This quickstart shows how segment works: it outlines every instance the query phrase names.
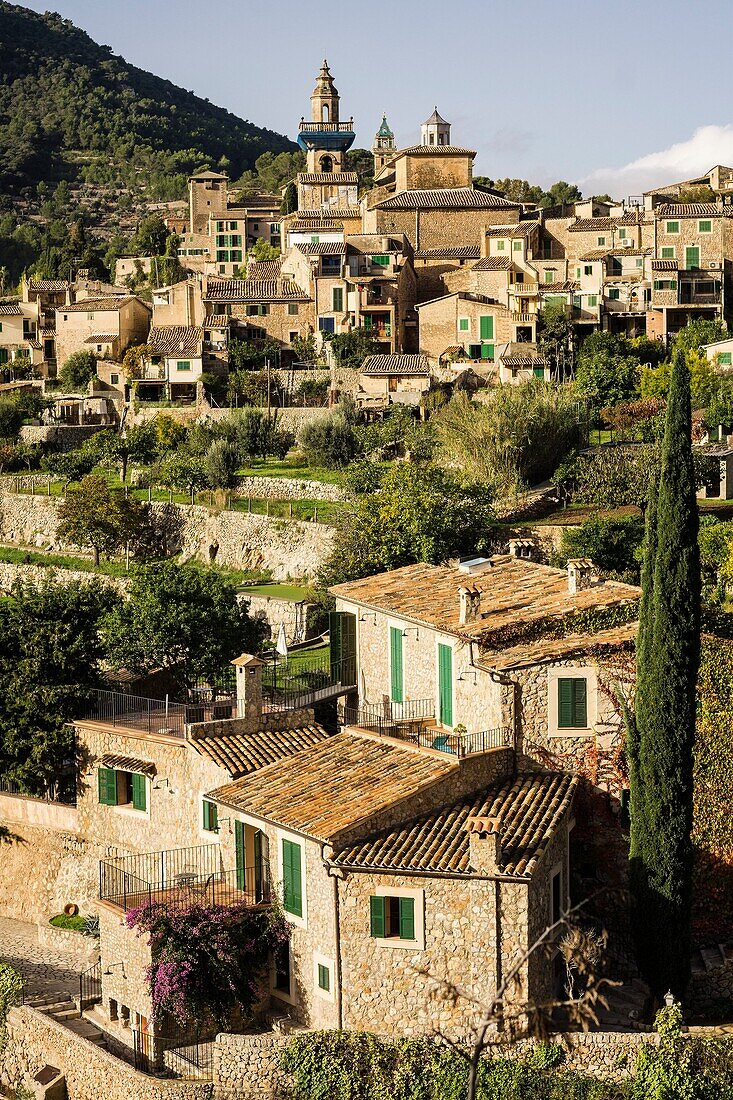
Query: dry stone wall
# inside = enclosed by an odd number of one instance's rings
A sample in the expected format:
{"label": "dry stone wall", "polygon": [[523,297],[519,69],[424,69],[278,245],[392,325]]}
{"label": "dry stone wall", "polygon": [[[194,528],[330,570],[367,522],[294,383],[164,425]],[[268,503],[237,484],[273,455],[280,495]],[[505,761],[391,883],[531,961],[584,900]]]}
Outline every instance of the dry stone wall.
{"label": "dry stone wall", "polygon": [[[332,549],[334,530],[331,526],[230,511],[216,512],[199,505],[192,506],[178,505],[183,518],[182,549],[186,557],[236,567],[271,571],[275,580],[313,576]],[[78,553],[78,548],[57,538],[59,499],[4,492],[0,497],[0,542],[56,551]]]}
{"label": "dry stone wall", "polygon": [[336,502],[344,500],[344,492],[340,486],[305,478],[282,478],[262,476],[247,476],[236,489],[236,496],[244,499],[249,498],[292,501],[305,500],[320,500]]}

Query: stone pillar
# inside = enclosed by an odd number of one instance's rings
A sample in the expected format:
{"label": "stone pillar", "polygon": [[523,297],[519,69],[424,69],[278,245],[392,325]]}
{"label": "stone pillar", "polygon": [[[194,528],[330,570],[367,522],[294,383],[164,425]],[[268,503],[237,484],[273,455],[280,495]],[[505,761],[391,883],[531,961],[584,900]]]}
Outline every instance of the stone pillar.
{"label": "stone pillar", "polygon": [[262,670],[264,662],[252,654],[243,654],[232,662],[236,670],[238,717],[242,718],[251,719],[257,728],[261,720],[262,712]]}

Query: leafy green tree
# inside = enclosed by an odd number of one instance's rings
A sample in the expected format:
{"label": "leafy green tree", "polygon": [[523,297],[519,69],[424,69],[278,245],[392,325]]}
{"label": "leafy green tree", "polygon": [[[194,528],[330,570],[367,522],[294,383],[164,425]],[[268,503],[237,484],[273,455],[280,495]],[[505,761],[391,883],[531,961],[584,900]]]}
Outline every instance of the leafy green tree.
{"label": "leafy green tree", "polygon": [[160,465],[159,472],[160,483],[167,488],[175,492],[187,492],[193,500],[195,494],[207,484],[207,469],[205,460],[201,456],[184,452],[171,452],[165,456]]}
{"label": "leafy green tree", "polygon": [[575,380],[575,388],[588,402],[591,408],[598,410],[626,401],[633,401],[639,396],[641,360],[633,353],[632,345],[624,337],[604,332],[596,332],[585,338],[578,351]]}
{"label": "leafy green tree", "polygon": [[290,181],[287,185],[284,191],[281,206],[281,214],[286,215],[295,212],[298,208],[298,197],[297,188],[294,181]]}
{"label": "leafy green tree", "polygon": [[99,630],[101,620],[120,602],[113,588],[95,578],[86,582],[73,581],[62,584],[49,581],[39,584],[17,581],[6,598],[0,601],[0,690],[4,702],[0,712],[0,771],[32,794],[43,794],[73,771],[76,752],[74,732],[69,723],[82,712],[91,688],[99,683],[103,650]]}
{"label": "leafy green tree", "polygon": [[249,254],[257,261],[268,261],[277,259],[280,255],[280,249],[272,245],[261,236],[250,249]]}
{"label": "leafy green tree", "polygon": [[162,217],[157,214],[151,214],[142,219],[135,234],[130,243],[130,249],[133,255],[153,256],[164,254],[169,236],[169,232]]}
{"label": "leafy green tree", "polygon": [[141,502],[126,497],[122,491],[111,489],[106,478],[99,474],[87,474],[77,486],[69,488],[59,510],[58,534],[63,539],[67,539],[81,547],[92,547],[95,564],[99,565],[101,552],[109,556],[121,548],[128,541],[132,540],[144,518],[139,506]]}
{"label": "leafy green tree", "polygon": [[0,439],[7,440],[13,440],[17,437],[23,423],[24,417],[16,402],[10,398],[2,398],[0,401]]}
{"label": "leafy green tree", "polygon": [[359,368],[366,357],[376,353],[378,346],[367,329],[362,328],[356,328],[347,332],[335,335],[331,338],[330,343],[338,366],[350,368]]}
{"label": "leafy green tree", "polygon": [[224,438],[213,442],[206,456],[206,463],[207,479],[210,486],[216,489],[233,489],[238,480],[237,473],[240,463],[240,454],[236,445]]}
{"label": "leafy green tree", "polygon": [[199,678],[211,679],[217,676],[233,658],[244,651],[255,652],[263,642],[264,630],[262,623],[249,617],[246,604],[238,603],[236,587],[214,571],[167,562],[141,568],[134,574],[127,601],[115,608],[105,621],[103,631],[108,658],[114,668],[125,668],[140,672],[155,668],[169,668],[184,690],[191,688]]}
{"label": "leafy green tree", "polygon": [[333,551],[319,574],[319,582],[326,586],[421,561],[438,563],[455,555],[488,549],[494,519],[493,494],[483,485],[465,485],[437,466],[419,466],[400,464],[392,467],[383,476],[379,489],[356,498],[352,507],[338,526]]}
{"label": "leafy green tree", "polygon": [[113,430],[107,430],[97,433],[84,443],[83,449],[95,458],[95,462],[113,469],[119,469],[121,480],[126,481],[130,463],[147,464],[157,455],[158,439],[154,422],[148,421],[127,429],[123,435]]}
{"label": "leafy green tree", "polygon": [[504,178],[494,181],[493,188],[503,194],[506,198],[516,202],[534,204],[540,204],[545,193],[541,186],[529,184],[527,180],[508,178]]}
{"label": "leafy green tree", "polygon": [[80,448],[69,452],[55,452],[44,457],[42,461],[42,468],[64,479],[66,486],[70,482],[80,481],[83,477],[91,472],[95,464],[94,457]]}
{"label": "leafy green tree", "polygon": [[82,350],[71,354],[63,364],[59,373],[59,377],[63,387],[68,390],[75,391],[85,391],[89,383],[96,375],[96,359],[93,352]]}
{"label": "leafy green tree", "polygon": [[682,348],[674,353],[659,477],[647,516],[646,555],[637,657],[637,686],[634,718],[629,730],[631,790],[631,831],[630,874],[640,970],[657,999],[669,989],[679,997],[685,993],[690,971],[690,924],[693,857],[691,838],[693,804],[693,750],[696,710],[696,682],[700,653],[700,567],[696,483],[691,444],[690,375]]}
{"label": "leafy green tree", "polygon": [[299,444],[311,466],[323,466],[329,468],[347,467],[357,451],[358,445],[356,435],[352,426],[340,412],[331,412],[306,423],[302,426],[299,437]]}
{"label": "leafy green tree", "polygon": [[[686,348],[680,343],[680,349],[686,358],[691,380],[691,399],[693,409],[707,409],[717,394],[727,388],[728,380],[721,378],[714,366],[703,353],[694,348]],[[643,368],[641,374],[641,393],[643,398],[655,398],[666,400],[670,382],[672,369],[671,362],[664,362],[654,368]]]}
{"label": "leafy green tree", "polygon": [[576,185],[569,184],[565,181],[558,181],[546,191],[540,204],[545,207],[574,203],[582,199],[582,193]]}
{"label": "leafy green tree", "polygon": [[589,557],[604,575],[638,585],[640,577],[641,549],[644,536],[644,524],[640,518],[632,516],[617,518],[594,515],[577,527],[565,529],[562,534],[560,550],[560,563],[563,567],[569,558]]}
{"label": "leafy green tree", "polygon": [[637,506],[642,512],[646,510],[652,488],[652,478],[659,464],[658,452],[652,444],[642,444],[633,446],[604,448],[580,460],[575,471],[576,483],[573,496],[575,501],[610,508],[631,505]]}
{"label": "leafy green tree", "polygon": [[562,378],[569,376],[575,362],[575,334],[570,311],[564,302],[549,302],[539,311],[537,331],[539,346],[557,377]]}

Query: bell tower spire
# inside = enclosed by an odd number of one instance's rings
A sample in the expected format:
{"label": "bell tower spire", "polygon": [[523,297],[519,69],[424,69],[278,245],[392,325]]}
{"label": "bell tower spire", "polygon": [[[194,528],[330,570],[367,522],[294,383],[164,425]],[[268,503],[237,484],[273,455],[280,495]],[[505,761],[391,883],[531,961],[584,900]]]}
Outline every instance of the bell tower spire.
{"label": "bell tower spire", "polygon": [[303,117],[299,125],[298,144],[307,155],[307,173],[343,173],[345,169],[345,154],[354,141],[353,118],[346,122],[340,122],[340,97],[329,68],[327,60],[323,60],[311,98],[311,120],[307,123]]}
{"label": "bell tower spire", "polygon": [[340,98],[329,69],[328,62],[324,59],[314,90],[311,96],[311,120],[315,123],[339,123],[339,108]]}

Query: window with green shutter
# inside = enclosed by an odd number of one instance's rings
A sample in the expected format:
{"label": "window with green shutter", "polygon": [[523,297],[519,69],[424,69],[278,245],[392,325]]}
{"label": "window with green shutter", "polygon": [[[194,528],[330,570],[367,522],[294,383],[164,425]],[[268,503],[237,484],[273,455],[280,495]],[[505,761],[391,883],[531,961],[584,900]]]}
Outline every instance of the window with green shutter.
{"label": "window with green shutter", "polygon": [[717,357],[719,365],[726,366],[732,366],[732,352],[720,352]]}
{"label": "window with green shutter", "polygon": [[302,893],[301,845],[283,838],[282,843],[283,871],[283,904],[286,911],[298,917],[303,916]]}
{"label": "window with green shutter", "polygon": [[479,359],[481,356],[481,345],[477,345],[469,345],[468,353],[470,359]]}
{"label": "window with green shutter", "polygon": [[412,941],[416,941],[415,901],[413,897],[386,895],[386,896],[370,896],[370,933],[373,938]]}
{"label": "window with green shutter", "polygon": [[583,677],[558,679],[558,728],[587,728],[587,680]]}
{"label": "window with green shutter", "polygon": [[203,799],[203,827],[205,831],[218,832],[218,808],[217,804],[206,799]]}
{"label": "window with green shutter", "polygon": [[544,379],[545,375],[545,368],[541,366],[534,366],[533,369],[533,375],[535,378]]}
{"label": "window with green shutter", "polygon": [[332,292],[333,304],[333,312],[343,312],[343,288],[339,287],[334,287]]}
{"label": "window with green shutter", "polygon": [[131,773],[132,801],[132,805],[135,810],[145,811],[147,807],[146,798],[146,793],[147,789],[145,776],[138,773]]}
{"label": "window with green shutter", "polygon": [[504,251],[506,246],[506,241],[503,239],[498,239],[496,242],[496,247],[497,251]]}
{"label": "window with green shutter", "polygon": [[608,292],[608,296],[610,300],[619,300],[620,296],[620,292],[619,288],[610,288]]}
{"label": "window with green shutter", "polygon": [[588,295],[587,301],[588,307],[597,307],[597,295]]}
{"label": "window with green shutter", "polygon": [[373,265],[384,266],[389,266],[389,255],[377,255],[371,257],[371,261]]}
{"label": "window with green shutter", "polygon": [[606,242],[606,240],[605,236],[598,236],[597,239],[597,245],[600,246],[605,246]]}
{"label": "window with green shutter", "polygon": [[330,992],[330,971],[328,967],[320,963],[318,965],[318,987],[325,992]]}
{"label": "window with green shutter", "polygon": [[453,703],[452,648],[448,644],[438,643],[438,675],[439,717],[441,724],[453,728]]}
{"label": "window with green shutter", "polygon": [[493,343],[486,343],[481,345],[481,358],[488,360],[493,360],[495,355],[495,348]]}
{"label": "window with green shutter", "polygon": [[459,331],[464,332],[469,332],[469,318],[459,318],[458,325]]}
{"label": "window with green shutter", "polygon": [[237,888],[243,891],[246,889],[246,869],[245,826],[241,820],[235,820],[235,863],[237,884]]}
{"label": "window with green shutter", "polygon": [[618,235],[620,240],[626,239],[627,235],[627,231],[625,227],[619,227]]}
{"label": "window with green shutter", "polygon": [[298,315],[299,309],[298,302],[294,303],[290,302],[292,303],[288,303],[287,310],[288,315],[292,316],[294,315]]}
{"label": "window with green shutter", "polygon": [[674,259],[676,251],[675,246],[665,246],[661,248],[661,252],[660,254],[662,259]]}
{"label": "window with green shutter", "polygon": [[679,234],[679,221],[676,220],[672,221],[666,221],[666,232],[669,234]]}
{"label": "window with green shutter", "polygon": [[553,284],[556,280],[556,269],[546,269],[544,273],[544,284]]}
{"label": "window with green shutter", "polygon": [[176,368],[177,372],[186,372],[190,371],[191,367],[190,361],[177,361]]}
{"label": "window with green shutter", "polygon": [[107,768],[98,768],[98,791],[100,804],[107,805],[117,805],[117,779],[115,770]]}
{"label": "window with green shutter", "polygon": [[520,239],[515,239],[512,244],[513,251],[521,251],[523,246],[523,241]]}
{"label": "window with green shutter", "polygon": [[700,250],[699,246],[687,246],[685,249],[685,268],[689,270],[699,268],[700,264]]}
{"label": "window with green shutter", "polygon": [[480,340],[493,340],[494,336],[494,319],[492,315],[482,315],[480,318]]}
{"label": "window with green shutter", "polygon": [[404,695],[403,682],[403,633],[400,628],[390,627],[390,662],[391,684],[391,700],[402,704]]}
{"label": "window with green shutter", "polygon": [[700,220],[698,223],[698,231],[701,233],[712,233],[712,224],[711,220]]}

